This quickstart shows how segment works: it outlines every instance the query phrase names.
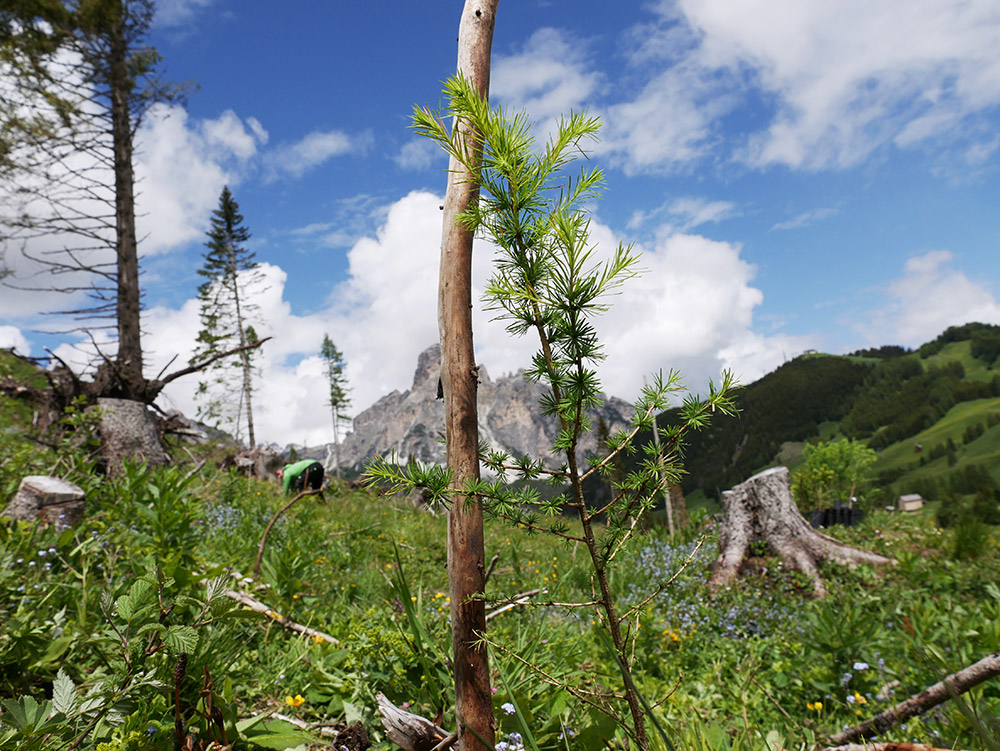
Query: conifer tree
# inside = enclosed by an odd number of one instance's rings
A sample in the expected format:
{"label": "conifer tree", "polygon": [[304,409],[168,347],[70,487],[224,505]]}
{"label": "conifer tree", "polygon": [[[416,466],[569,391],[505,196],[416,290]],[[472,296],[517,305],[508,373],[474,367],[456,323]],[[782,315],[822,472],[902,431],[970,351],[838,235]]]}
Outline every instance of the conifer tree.
{"label": "conifer tree", "polygon": [[326,364],[326,370],[329,383],[329,404],[331,408],[334,434],[334,454],[337,476],[340,477],[339,431],[341,422],[345,422],[351,420],[343,411],[352,404],[348,394],[349,390],[344,372],[346,365],[342,354],[333,343],[328,334],[324,334],[321,350],[321,354]]}
{"label": "conifer tree", "polygon": [[[207,279],[199,288],[201,328],[192,362],[201,361],[224,351],[238,347],[243,348],[257,340],[256,333],[248,322],[258,308],[249,300],[251,288],[260,286],[262,279],[254,254],[244,246],[251,236],[228,185],[223,189],[217,209],[213,210],[204,267],[197,272]],[[241,349],[237,363],[229,357],[218,361],[205,370],[206,379],[200,383],[195,395],[205,400],[197,415],[218,425],[231,425],[238,437],[245,407],[249,447],[256,448],[252,406],[252,363],[249,349]],[[234,410],[232,388],[234,375],[242,376],[238,399]]]}

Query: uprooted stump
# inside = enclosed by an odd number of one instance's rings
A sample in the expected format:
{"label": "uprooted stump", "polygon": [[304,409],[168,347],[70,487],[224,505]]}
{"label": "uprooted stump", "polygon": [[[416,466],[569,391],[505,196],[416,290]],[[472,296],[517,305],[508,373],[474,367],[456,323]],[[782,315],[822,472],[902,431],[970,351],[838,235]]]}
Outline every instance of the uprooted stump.
{"label": "uprooted stump", "polygon": [[735,579],[749,549],[756,543],[764,543],[780,557],[786,566],[802,572],[812,581],[815,597],[825,597],[826,591],[816,566],[822,561],[829,560],[853,567],[859,564],[892,565],[895,560],[849,546],[813,529],[798,511],[791,492],[788,468],[776,467],[757,474],[723,494],[724,518],[720,531],[720,556],[713,565],[712,587],[717,587],[730,583]]}

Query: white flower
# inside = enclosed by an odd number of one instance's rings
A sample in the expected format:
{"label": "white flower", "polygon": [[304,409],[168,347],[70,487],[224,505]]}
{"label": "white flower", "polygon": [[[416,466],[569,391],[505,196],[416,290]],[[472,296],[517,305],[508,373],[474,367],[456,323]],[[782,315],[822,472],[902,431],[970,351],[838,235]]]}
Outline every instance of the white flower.
{"label": "white flower", "polygon": [[515,707],[511,702],[507,702],[503,704],[502,703],[501,708],[507,715],[511,715],[515,714]]}
{"label": "white flower", "polygon": [[853,664],[853,669],[856,670],[861,671],[869,669],[869,665],[865,662],[859,661]]}

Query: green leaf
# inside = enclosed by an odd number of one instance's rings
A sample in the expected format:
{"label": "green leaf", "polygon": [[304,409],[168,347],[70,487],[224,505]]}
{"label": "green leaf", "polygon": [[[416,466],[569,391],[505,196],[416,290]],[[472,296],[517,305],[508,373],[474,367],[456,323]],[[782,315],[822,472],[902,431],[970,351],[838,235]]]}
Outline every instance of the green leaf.
{"label": "green leaf", "polygon": [[75,684],[61,667],[53,684],[53,703],[56,710],[64,715],[68,716],[72,714],[76,708],[78,700]]}
{"label": "green leaf", "polygon": [[197,646],[198,638],[197,632],[193,627],[182,625],[176,625],[168,628],[163,638],[166,645],[173,650],[179,652],[193,652]]}

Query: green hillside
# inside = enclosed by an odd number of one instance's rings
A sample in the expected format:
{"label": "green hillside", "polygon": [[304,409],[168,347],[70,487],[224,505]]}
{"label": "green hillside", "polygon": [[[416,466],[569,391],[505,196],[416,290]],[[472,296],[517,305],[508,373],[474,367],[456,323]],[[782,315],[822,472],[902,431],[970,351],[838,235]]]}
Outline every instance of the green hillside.
{"label": "green hillside", "polygon": [[[739,418],[715,420],[710,429],[691,438],[686,457],[687,475],[682,486],[685,493],[717,500],[720,492],[767,467],[782,464],[795,468],[804,443],[846,437],[862,441],[878,452],[875,474],[881,501],[890,502],[900,492],[920,492],[930,498],[974,493],[979,485],[1000,485],[1000,374],[994,369],[1000,350],[1000,327],[974,323],[950,328],[915,351],[893,346],[864,350],[843,356],[809,354],[798,357],[741,390],[738,400]],[[660,425],[674,421],[674,412],[661,414]]]}

